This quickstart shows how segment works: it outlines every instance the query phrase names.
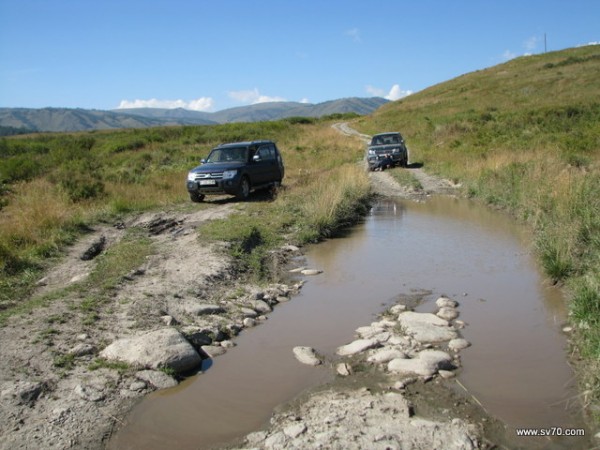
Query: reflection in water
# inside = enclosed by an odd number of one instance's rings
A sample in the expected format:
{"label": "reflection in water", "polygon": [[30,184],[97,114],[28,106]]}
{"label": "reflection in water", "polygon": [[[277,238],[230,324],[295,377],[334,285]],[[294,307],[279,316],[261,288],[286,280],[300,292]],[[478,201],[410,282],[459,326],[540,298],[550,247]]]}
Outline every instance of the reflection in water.
{"label": "reflection in water", "polygon": [[565,407],[565,400],[572,395],[572,374],[565,360],[565,339],[559,332],[565,313],[560,292],[544,283],[528,251],[528,236],[506,217],[465,200],[434,198],[425,203],[398,202],[386,199],[374,205],[368,218],[347,236],[314,246],[307,254],[309,265],[324,270],[322,275],[310,278],[300,294],[291,302],[278,306],[264,325],[242,332],[237,347],[215,360],[210,370],[175,389],[157,393],[144,400],[127,419],[127,424],[115,437],[108,447],[115,449],[203,448],[232,439],[259,428],[268,421],[274,407],[289,400],[306,388],[331,379],[329,369],[303,366],[294,359],[291,349],[297,345],[309,345],[333,359],[337,347],[352,340],[355,328],[368,323],[399,295],[424,290],[433,292],[419,308],[424,311],[435,311],[434,300],[443,293],[459,301],[461,318],[469,324],[462,334],[474,345],[461,353],[463,364],[459,379],[483,404],[487,410],[513,426],[575,426],[572,414]]}

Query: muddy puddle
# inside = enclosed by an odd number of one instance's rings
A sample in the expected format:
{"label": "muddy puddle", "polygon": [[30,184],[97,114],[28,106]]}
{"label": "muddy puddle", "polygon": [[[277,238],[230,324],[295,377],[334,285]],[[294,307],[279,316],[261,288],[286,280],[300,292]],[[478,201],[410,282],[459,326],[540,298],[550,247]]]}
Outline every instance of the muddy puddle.
{"label": "muddy puddle", "polygon": [[203,374],[186,381],[175,389],[157,392],[144,399],[128,416],[124,425],[107,446],[111,449],[201,449],[227,442],[265,426],[276,406],[286,402],[307,388],[329,381],[332,376],[330,368],[304,366],[293,359],[292,348],[298,345],[311,346],[332,360],[336,348],[352,340],[357,327],[368,324],[384,309],[401,297],[424,291],[429,292],[417,310],[433,312],[435,299],[443,293],[460,302],[460,318],[469,324],[461,333],[474,345],[461,353],[463,366],[458,379],[487,411],[512,427],[581,427],[577,417],[573,374],[565,359],[566,340],[561,331],[566,313],[560,291],[546,283],[535,265],[528,236],[508,218],[466,200],[447,198],[434,198],[425,203],[383,200],[375,205],[366,220],[346,236],[328,241],[312,248],[302,263],[325,271],[320,275],[309,278],[301,293],[290,302],[279,305],[264,324],[244,331],[236,341],[238,345],[213,361]]}

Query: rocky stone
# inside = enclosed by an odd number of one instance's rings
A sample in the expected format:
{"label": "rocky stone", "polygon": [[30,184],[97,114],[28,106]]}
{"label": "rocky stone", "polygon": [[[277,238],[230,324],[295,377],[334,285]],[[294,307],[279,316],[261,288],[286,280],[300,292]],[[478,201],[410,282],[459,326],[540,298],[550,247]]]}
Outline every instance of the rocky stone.
{"label": "rocky stone", "polygon": [[287,436],[292,439],[296,438],[305,432],[306,432],[307,428],[305,424],[300,422],[301,423],[298,423],[287,426],[283,429],[283,433]]}
{"label": "rocky stone", "polygon": [[455,308],[458,306],[458,302],[449,298],[445,296],[440,296],[436,301],[436,306],[439,308],[447,307],[451,308]]}
{"label": "rocky stone", "polygon": [[243,307],[240,310],[241,314],[245,317],[250,318],[256,318],[258,315],[257,311],[251,308]]}
{"label": "rocky stone", "polygon": [[369,339],[383,332],[384,330],[382,326],[374,325],[370,325],[372,326],[366,326],[357,328],[355,331],[359,337],[360,336],[363,339]]}
{"label": "rocky stone", "polygon": [[245,437],[247,438],[245,439],[247,443],[253,446],[257,445],[261,443],[266,440],[267,434],[267,433],[263,431],[259,431],[251,433]]}
{"label": "rocky stone", "polygon": [[448,307],[441,307],[436,314],[439,317],[445,320],[450,321],[455,319],[459,316],[459,312],[454,308]]}
{"label": "rocky stone", "polygon": [[402,304],[398,304],[393,306],[389,309],[390,313],[391,313],[395,315],[399,314],[405,311],[407,311],[408,307],[406,305]]}
{"label": "rocky stone", "polygon": [[112,343],[101,352],[100,356],[106,359],[123,361],[132,365],[155,369],[162,367],[168,367],[178,373],[193,369],[201,363],[201,357],[180,332],[173,328],[165,328],[146,333],[133,337],[120,339]]}
{"label": "rocky stone", "polygon": [[454,321],[454,325],[457,329],[461,329],[465,328],[466,324],[464,321],[460,320],[456,320]]}
{"label": "rocky stone", "polygon": [[375,322],[370,325],[375,326],[377,326],[385,328],[392,328],[397,325],[397,322],[392,320],[386,319],[382,319],[381,321]]}
{"label": "rocky stone", "polygon": [[182,332],[188,341],[196,347],[198,348],[204,345],[208,345],[212,344],[213,340],[208,331],[195,327],[182,328]]}
{"label": "rocky stone", "polygon": [[75,394],[84,400],[92,402],[96,402],[104,400],[105,396],[103,392],[92,386],[80,384],[77,384],[74,390]]}
{"label": "rocky stone", "polygon": [[457,331],[449,327],[448,321],[440,318],[433,314],[427,313],[420,313],[408,311],[400,314],[398,318],[399,325],[404,329],[406,334],[421,343],[434,343],[448,341],[457,337]]}
{"label": "rocky stone", "polygon": [[221,306],[213,304],[189,304],[185,306],[185,310],[188,314],[198,316],[205,315],[220,314],[224,312],[224,310]]}
{"label": "rocky stone", "polygon": [[463,350],[471,345],[466,339],[462,338],[457,338],[452,340],[448,343],[448,347],[450,350],[457,351]]}
{"label": "rocky stone", "polygon": [[318,356],[317,356],[316,352],[313,348],[305,346],[297,346],[293,348],[293,352],[296,359],[300,362],[304,364],[313,366],[320,365],[322,362]]}
{"label": "rocky stone", "polygon": [[380,346],[380,344],[378,341],[371,339],[359,339],[338,348],[336,353],[341,356],[348,356],[352,355]]}
{"label": "rocky stone", "polygon": [[301,267],[300,267],[289,270],[289,273],[300,273],[304,270],[307,270],[307,268],[303,266]]}
{"label": "rocky stone", "polygon": [[85,356],[86,355],[93,354],[96,350],[96,349],[93,345],[84,343],[80,343],[75,346],[68,351],[68,354],[77,357]]}
{"label": "rocky stone", "polygon": [[223,346],[211,345],[201,346],[201,351],[205,353],[209,358],[213,358],[221,355],[225,353],[226,353],[226,348],[222,347]]}
{"label": "rocky stone", "polygon": [[322,270],[314,269],[305,269],[300,272],[300,273],[304,275],[311,276],[317,275],[322,273],[323,272]]}
{"label": "rocky stone", "polygon": [[167,315],[165,315],[160,317],[160,321],[166,326],[173,326],[177,324],[177,320],[172,317],[173,316]]}
{"label": "rocky stone", "polygon": [[145,370],[143,371],[139,371],[135,373],[136,378],[145,384],[150,386],[156,389],[164,389],[173,387],[178,385],[178,382],[172,377],[161,371],[149,370]]}
{"label": "rocky stone", "polygon": [[390,372],[406,375],[414,374],[419,376],[428,377],[434,375],[439,369],[450,370],[453,368],[452,363],[452,357],[445,352],[438,350],[424,350],[419,353],[417,357],[412,359],[402,359],[398,358],[389,362],[387,367]]}
{"label": "rocky stone", "polygon": [[41,382],[17,381],[19,382],[10,383],[3,385],[0,393],[0,397],[3,402],[8,402],[19,405],[25,405],[32,406],[41,394],[45,388],[45,384]]}
{"label": "rocky stone", "polygon": [[147,386],[145,382],[141,381],[133,381],[129,386],[129,390],[131,391],[138,392],[143,390],[146,389]]}
{"label": "rocky stone", "polygon": [[409,347],[410,345],[410,341],[407,337],[396,335],[392,335],[386,344],[393,345],[395,345],[405,347]]}
{"label": "rocky stone", "polygon": [[268,450],[275,450],[284,449],[287,447],[286,442],[287,440],[285,434],[282,432],[277,432],[265,438],[264,444],[264,448]]}
{"label": "rocky stone", "polygon": [[272,311],[271,307],[268,303],[263,300],[254,300],[249,303],[251,304],[253,309],[259,313],[264,314],[266,314]]}
{"label": "rocky stone", "polygon": [[397,349],[387,347],[382,349],[374,350],[367,359],[368,362],[379,364],[388,362],[394,359],[401,358],[403,359],[407,357],[403,352]]}
{"label": "rocky stone", "polygon": [[441,369],[443,370],[438,370],[438,373],[442,378],[447,379],[455,377],[455,372],[447,370],[445,370]]}
{"label": "rocky stone", "polygon": [[256,320],[252,318],[246,318],[244,319],[243,320],[243,326],[248,328],[256,326]]}
{"label": "rocky stone", "polygon": [[81,256],[80,259],[85,261],[94,259],[97,256],[104,250],[106,242],[106,236],[102,236],[92,243]]}
{"label": "rocky stone", "polygon": [[345,377],[351,375],[353,372],[352,367],[347,363],[338,363],[336,367],[336,371],[338,375]]}

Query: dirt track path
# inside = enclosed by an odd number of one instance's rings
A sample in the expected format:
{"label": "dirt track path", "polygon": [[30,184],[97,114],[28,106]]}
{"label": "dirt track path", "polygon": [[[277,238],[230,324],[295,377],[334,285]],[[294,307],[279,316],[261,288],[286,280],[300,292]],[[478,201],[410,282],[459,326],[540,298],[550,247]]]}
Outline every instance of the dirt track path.
{"label": "dirt track path", "polygon": [[[12,317],[0,329],[0,421],[1,449],[73,448],[101,449],[112,428],[120,423],[118,418],[138,398],[153,390],[152,386],[139,384],[132,372],[123,372],[106,367],[90,370],[100,350],[115,339],[166,326],[166,317],[175,322],[188,320],[180,309],[180,305],[214,301],[207,293],[209,286],[215,286],[215,293],[234,284],[230,261],[217,249],[200,241],[195,230],[202,222],[227,216],[237,203],[215,203],[205,208],[140,214],[123,223],[97,225],[83,238],[69,249],[61,261],[38,282],[39,288],[34,297],[47,296],[47,300],[27,314]],[[85,262],[80,257],[92,244],[102,241],[105,251],[118,244],[129,231],[144,234],[154,250],[142,265],[124,277],[114,291],[112,299],[93,309],[89,306],[93,293],[82,291],[77,285],[86,280],[103,255]],[[219,327],[217,315],[195,320],[196,325],[209,329]],[[91,312],[94,316],[93,324],[89,319]]]}
{"label": "dirt track path", "polygon": [[[427,173],[420,166],[409,160],[408,167],[404,169],[396,168],[393,170],[404,170],[408,171],[420,182],[422,189],[418,190],[410,189],[400,185],[396,182],[389,172],[369,172],[369,176],[374,190],[382,195],[401,197],[419,201],[430,195],[436,194],[447,195],[451,195],[455,194],[459,185],[454,184],[450,181]],[[332,127],[342,134],[360,138],[366,146],[370,142],[371,136],[359,132],[351,128],[349,124],[345,123],[336,123]]]}

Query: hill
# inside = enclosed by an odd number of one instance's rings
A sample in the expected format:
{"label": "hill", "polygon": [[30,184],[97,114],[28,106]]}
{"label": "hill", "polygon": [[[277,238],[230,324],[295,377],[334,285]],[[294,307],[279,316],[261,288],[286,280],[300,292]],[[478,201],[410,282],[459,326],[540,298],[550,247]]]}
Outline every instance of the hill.
{"label": "hill", "polygon": [[96,130],[126,128],[141,128],[174,125],[205,125],[221,123],[266,121],[298,116],[305,117],[319,117],[330,114],[351,112],[362,115],[370,113],[388,101],[382,98],[350,98],[330,101],[317,104],[308,104],[293,102],[273,102],[228,109],[212,113],[185,110],[181,108],[173,109],[145,108],[123,109],[108,111],[79,109],[57,108],[30,109],[26,108],[0,108],[0,129],[5,129],[8,134],[13,134],[20,129],[24,131],[50,131],[55,132]]}
{"label": "hill", "polygon": [[[45,131],[57,132],[72,131],[101,130],[123,128],[143,128],[157,126],[181,124],[181,120],[160,119],[129,114],[120,114],[110,111],[62,108],[46,108],[40,109],[18,108],[0,108],[0,126],[15,129],[24,129],[36,132]],[[199,123],[199,121],[190,122],[187,123]]]}

